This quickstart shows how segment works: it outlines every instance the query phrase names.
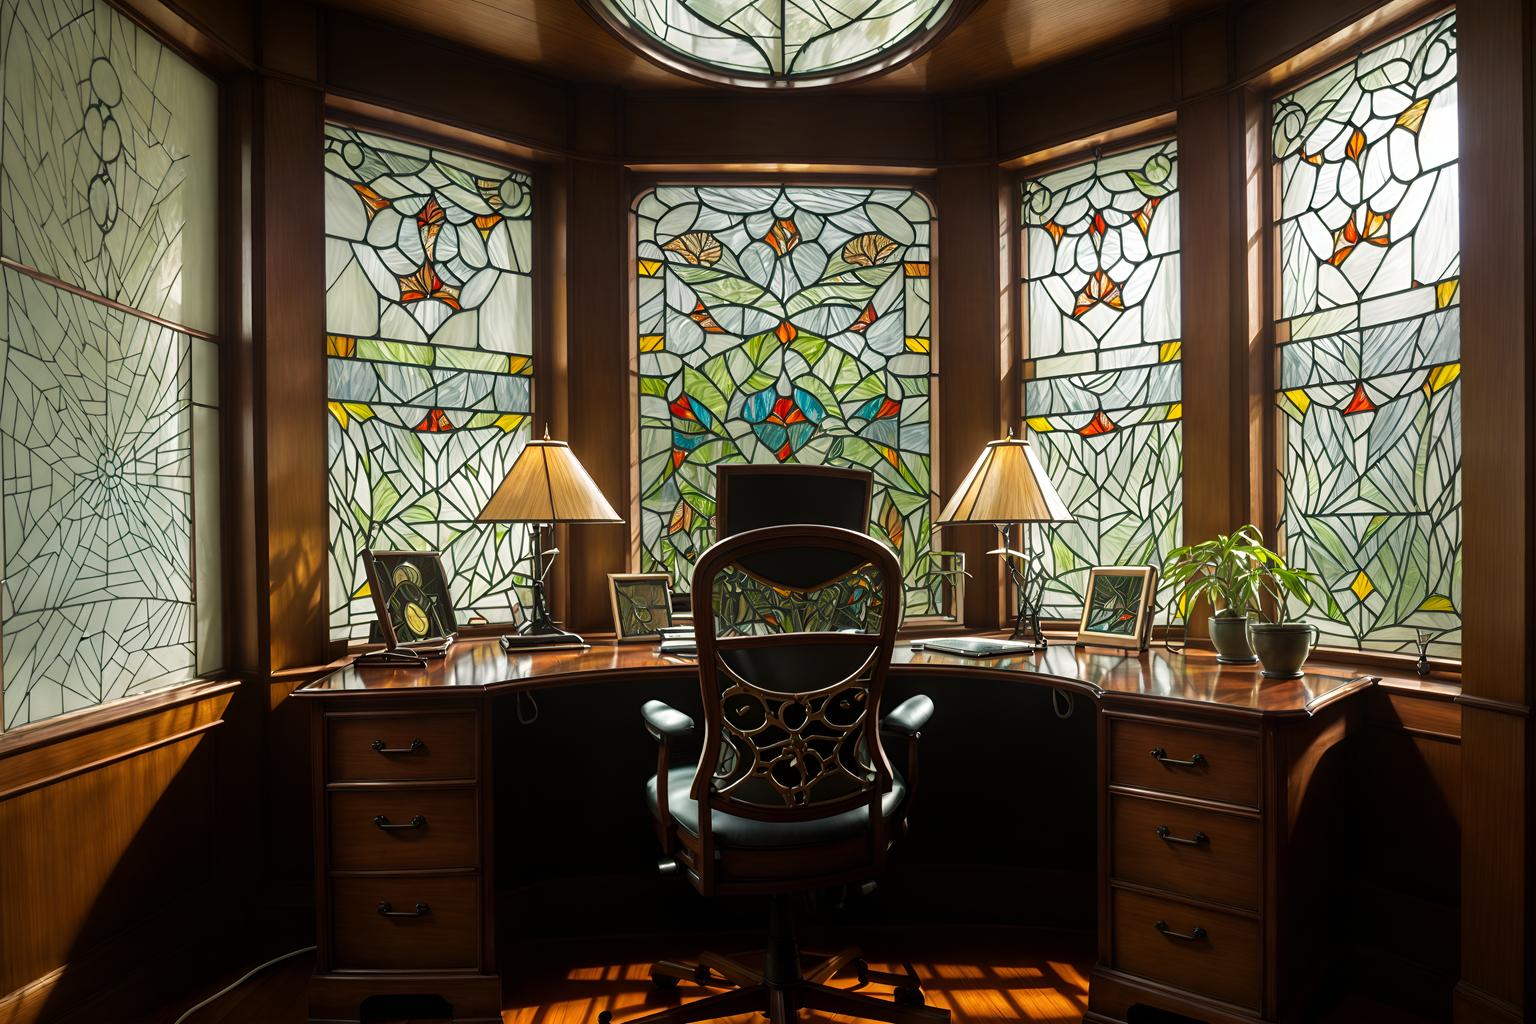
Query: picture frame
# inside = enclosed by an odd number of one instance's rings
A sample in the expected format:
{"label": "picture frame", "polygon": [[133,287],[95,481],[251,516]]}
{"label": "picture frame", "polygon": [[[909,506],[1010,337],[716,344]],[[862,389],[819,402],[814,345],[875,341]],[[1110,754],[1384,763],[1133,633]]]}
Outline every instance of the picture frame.
{"label": "picture frame", "polygon": [[1078,646],[1099,645],[1144,651],[1149,646],[1158,579],[1157,568],[1150,566],[1105,566],[1091,568],[1076,641]]}
{"label": "picture frame", "polygon": [[660,630],[673,626],[671,579],[668,573],[609,573],[608,579],[615,638],[620,642],[661,640]]}
{"label": "picture frame", "polygon": [[454,640],[458,629],[457,616],[440,554],[433,551],[370,550],[364,554],[364,566],[378,617],[379,629],[387,650],[408,649],[426,653],[443,650]]}

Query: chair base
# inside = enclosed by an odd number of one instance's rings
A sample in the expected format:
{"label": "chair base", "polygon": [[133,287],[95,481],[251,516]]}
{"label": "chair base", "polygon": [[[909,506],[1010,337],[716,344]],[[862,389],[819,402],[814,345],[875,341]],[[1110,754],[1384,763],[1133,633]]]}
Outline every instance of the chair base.
{"label": "chair base", "polygon": [[[672,988],[685,979],[710,987],[728,986],[732,989],[693,1002],[647,1014],[623,1024],[692,1024],[749,1013],[765,1013],[772,1024],[792,1024],[800,1010],[811,1010],[892,1024],[949,1024],[949,1010],[926,1006],[916,976],[870,971],[856,947],[819,960],[810,970],[802,970],[798,946],[794,935],[793,916],[786,899],[775,898],[770,905],[770,941],[763,970],[756,970],[733,958],[713,953],[702,954],[696,963],[666,960],[652,964],[651,979],[660,988]],[[852,971],[862,984],[875,980],[895,987],[893,999],[884,999],[862,992],[827,985],[834,977]],[[610,1011],[601,1012],[596,1024],[613,1024]]]}

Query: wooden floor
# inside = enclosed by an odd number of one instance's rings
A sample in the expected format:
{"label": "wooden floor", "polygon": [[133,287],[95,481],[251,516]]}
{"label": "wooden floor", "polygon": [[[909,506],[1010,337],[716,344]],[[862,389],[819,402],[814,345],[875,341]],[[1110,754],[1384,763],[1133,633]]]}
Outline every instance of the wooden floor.
{"label": "wooden floor", "polygon": [[[1087,1004],[1087,971],[1090,957],[1070,958],[1031,955],[991,956],[933,957],[909,963],[921,981],[929,1004],[951,1009],[955,1024],[995,1024],[1006,1021],[1048,1022],[1077,1024]],[[670,1004],[712,992],[684,982],[671,999],[655,990],[648,979],[649,960],[638,957],[602,960],[576,956],[529,972],[538,979],[523,986],[505,985],[504,1024],[592,1024],[601,1010],[610,1009],[617,1024]],[[314,961],[310,954],[272,968],[188,1019],[187,1024],[301,1024],[305,1019],[304,988]],[[901,972],[904,965],[871,958],[872,969]],[[862,990],[888,996],[890,987],[872,983]],[[807,1014],[801,1022],[846,1020]],[[762,1021],[759,1015],[747,1015],[733,1020],[746,1024]],[[179,1008],[165,1018],[169,1023],[181,1012]],[[835,983],[853,986],[852,978]]]}

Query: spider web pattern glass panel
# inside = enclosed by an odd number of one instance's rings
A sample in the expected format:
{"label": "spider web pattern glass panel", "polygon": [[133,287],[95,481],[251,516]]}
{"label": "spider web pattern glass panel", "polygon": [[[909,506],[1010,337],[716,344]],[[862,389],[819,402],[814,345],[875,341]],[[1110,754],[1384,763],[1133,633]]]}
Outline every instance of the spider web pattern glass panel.
{"label": "spider web pattern glass panel", "polygon": [[1023,280],[1028,336],[1023,402],[1029,435],[1075,522],[1045,527],[1042,558],[1048,579],[1042,607],[1043,617],[1076,620],[1081,613],[1090,569],[1096,565],[1160,565],[1166,553],[1180,542],[1182,509],[1182,415],[1179,192],[1175,143],[1169,141],[1084,162],[1022,183]]}
{"label": "spider web pattern glass panel", "polygon": [[933,369],[929,299],[931,210],[925,197],[906,189],[666,186],[647,193],[636,203],[642,571],[671,572],[678,592],[688,591],[693,560],[714,539],[714,470],[719,463],[796,463],[862,467],[874,473],[871,533],[890,541],[902,558],[909,616],[942,614],[941,577],[933,561],[930,432]]}
{"label": "spider web pattern glass panel", "polygon": [[335,639],[365,639],[376,614],[359,555],[368,549],[440,550],[461,618],[479,614],[492,621],[512,621],[522,606],[518,588],[528,585],[525,532],[506,525],[473,522],[528,438],[532,375],[532,181],[522,173],[462,156],[337,125],[326,126],[327,326],[331,632]]}
{"label": "spider web pattern glass panel", "polygon": [[4,566],[8,603],[4,625],[5,723],[8,728],[185,680],[195,674],[191,499],[191,377],[189,336],[7,269],[4,273],[5,309],[0,449],[4,464]]}
{"label": "spider web pattern glass panel", "polygon": [[4,96],[0,116],[0,212],[4,256],[99,295],[199,330],[217,330],[214,278],[216,243],[217,85],[103,1],[93,0],[3,0],[0,4],[0,49]]}
{"label": "spider web pattern glass panel", "polygon": [[1319,575],[1307,617],[1321,628],[1324,643],[1370,650],[1412,652],[1415,629],[1437,631],[1436,654],[1460,656],[1461,557],[1459,235],[1457,152],[1456,30],[1454,15],[1445,15],[1407,33],[1275,102],[1273,148],[1278,180],[1280,390],[1277,397],[1285,443],[1281,540],[1290,561]]}
{"label": "spider web pattern glass panel", "polygon": [[864,0],[855,4],[844,0],[741,0],[724,4],[716,0],[676,0],[662,5],[651,0],[601,0],[620,20],[691,63],[742,76],[794,78],[823,75],[870,60],[938,25],[954,0]]}

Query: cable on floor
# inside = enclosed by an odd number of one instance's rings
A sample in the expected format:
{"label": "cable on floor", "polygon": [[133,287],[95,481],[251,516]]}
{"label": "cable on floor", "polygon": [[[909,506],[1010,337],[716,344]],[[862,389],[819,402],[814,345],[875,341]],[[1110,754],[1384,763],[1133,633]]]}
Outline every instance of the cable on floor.
{"label": "cable on floor", "polygon": [[185,1024],[195,1013],[226,995],[260,972],[281,962],[309,952],[315,951],[317,947],[313,945],[283,954],[253,968],[241,977],[217,992],[209,996],[186,1011],[177,1018],[174,1024]]}

